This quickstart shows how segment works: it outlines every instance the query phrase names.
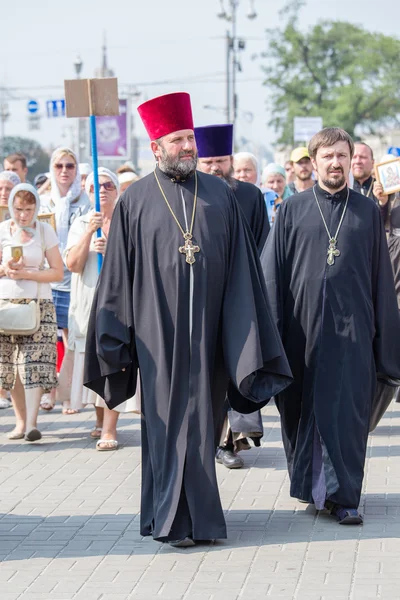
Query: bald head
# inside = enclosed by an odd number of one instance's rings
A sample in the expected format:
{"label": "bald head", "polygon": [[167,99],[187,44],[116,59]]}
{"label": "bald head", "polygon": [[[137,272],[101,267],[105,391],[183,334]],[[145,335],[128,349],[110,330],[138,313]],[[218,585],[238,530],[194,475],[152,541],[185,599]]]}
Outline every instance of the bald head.
{"label": "bald head", "polygon": [[354,153],[351,164],[351,170],[355,180],[361,184],[369,178],[373,174],[374,168],[374,159],[373,152],[370,146],[362,142],[356,142],[355,144]]}

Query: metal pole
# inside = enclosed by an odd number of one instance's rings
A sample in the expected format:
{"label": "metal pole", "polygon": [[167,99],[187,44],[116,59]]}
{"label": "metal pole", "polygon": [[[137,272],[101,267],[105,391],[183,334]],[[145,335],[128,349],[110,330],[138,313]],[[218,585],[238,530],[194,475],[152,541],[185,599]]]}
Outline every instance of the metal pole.
{"label": "metal pole", "polygon": [[[96,118],[93,111],[91,80],[88,80],[88,89],[90,120],[91,147],[92,151],[93,169],[94,194],[95,198],[95,208],[96,212],[100,212],[100,193],[98,173],[98,160],[97,147],[96,124]],[[98,253],[98,271],[100,274],[103,262],[103,258],[102,254]],[[102,237],[102,231],[100,227],[96,231],[96,237],[98,238]]]}
{"label": "metal pole", "polygon": [[234,151],[236,147],[235,139],[236,141],[236,131],[237,109],[236,79],[237,59],[237,51],[236,28],[236,11],[238,4],[238,0],[231,0],[231,7],[232,29],[232,47],[233,45],[232,54],[233,59],[232,62],[232,94],[233,116],[232,123],[233,121],[233,133],[234,139],[233,141]]}
{"label": "metal pole", "polygon": [[230,74],[231,66],[231,39],[229,31],[227,29],[226,34],[226,117],[227,123],[231,123],[231,72]]}

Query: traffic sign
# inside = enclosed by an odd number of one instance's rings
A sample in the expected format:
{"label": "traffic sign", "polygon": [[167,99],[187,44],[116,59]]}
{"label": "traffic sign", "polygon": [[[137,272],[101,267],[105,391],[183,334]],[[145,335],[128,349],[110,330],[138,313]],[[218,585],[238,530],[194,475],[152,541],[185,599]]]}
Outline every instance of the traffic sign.
{"label": "traffic sign", "polygon": [[65,115],[65,100],[63,99],[60,99],[56,100],[50,100],[46,101],[47,115],[49,118],[60,117],[64,117]]}
{"label": "traffic sign", "polygon": [[39,130],[40,128],[40,116],[36,114],[29,114],[28,117],[28,130]]}
{"label": "traffic sign", "polygon": [[323,126],[323,122],[321,117],[294,117],[294,142],[308,142],[317,132],[321,130]]}
{"label": "traffic sign", "polygon": [[394,156],[400,157],[400,148],[398,147],[390,147],[388,150],[388,154],[392,154]]}
{"label": "traffic sign", "polygon": [[39,109],[39,105],[37,101],[35,100],[30,100],[27,105],[28,112],[31,114],[33,114],[37,113]]}

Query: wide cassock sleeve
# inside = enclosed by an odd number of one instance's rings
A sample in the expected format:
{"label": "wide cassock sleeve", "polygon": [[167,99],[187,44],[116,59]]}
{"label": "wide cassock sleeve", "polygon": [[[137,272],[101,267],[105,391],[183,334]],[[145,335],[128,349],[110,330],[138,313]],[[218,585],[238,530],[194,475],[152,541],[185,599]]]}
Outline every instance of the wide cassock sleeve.
{"label": "wide cassock sleeve", "polygon": [[377,211],[375,222],[375,231],[372,276],[372,287],[375,315],[374,355],[378,380],[393,386],[400,386],[400,318],[394,285],[394,279],[383,224]]}
{"label": "wide cassock sleeve", "polygon": [[278,331],[274,323],[269,305],[262,271],[255,244],[247,224],[241,217],[237,203],[232,201],[232,211],[230,261],[223,306],[223,343],[225,362],[232,384],[228,395],[231,406],[239,412],[246,413],[260,409],[272,397],[287,387],[292,382],[292,375]]}
{"label": "wide cassock sleeve", "polygon": [[134,248],[130,234],[127,208],[120,199],[115,209],[110,228],[106,254],[96,290],[90,316],[86,344],[84,378],[84,385],[94,391],[106,401],[109,408],[113,408],[135,395],[138,364],[135,345],[132,291],[134,272]]}

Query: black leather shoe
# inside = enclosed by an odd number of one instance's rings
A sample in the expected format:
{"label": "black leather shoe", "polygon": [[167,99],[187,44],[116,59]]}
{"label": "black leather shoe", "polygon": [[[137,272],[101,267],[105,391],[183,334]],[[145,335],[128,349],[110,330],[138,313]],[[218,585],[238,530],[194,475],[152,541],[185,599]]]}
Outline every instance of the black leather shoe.
{"label": "black leather shoe", "polygon": [[222,464],[227,468],[232,469],[236,469],[241,468],[245,465],[243,459],[232,451],[221,447],[219,447],[216,452],[216,461],[221,464]]}

